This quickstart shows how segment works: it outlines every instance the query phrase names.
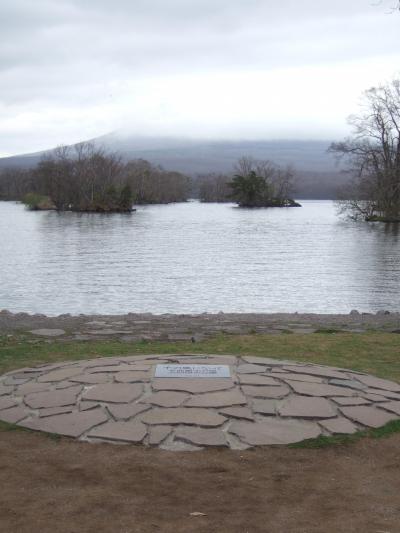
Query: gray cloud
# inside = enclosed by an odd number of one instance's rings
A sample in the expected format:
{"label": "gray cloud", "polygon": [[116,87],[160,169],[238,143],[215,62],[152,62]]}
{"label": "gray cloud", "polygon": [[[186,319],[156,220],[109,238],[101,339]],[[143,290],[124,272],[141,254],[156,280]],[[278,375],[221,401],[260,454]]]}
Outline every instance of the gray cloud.
{"label": "gray cloud", "polygon": [[[69,112],[76,118],[82,112],[81,135],[93,130],[84,121],[87,110],[103,109],[109,118],[109,129],[114,129],[112,101],[121,115],[121,107],[129,92],[134,93],[139,85],[143,93],[137,98],[144,98],[146,80],[150,78],[168,79],[172,76],[204,76],[205,80],[224,73],[268,72],[280,69],[299,69],[314,66],[326,66],[349,62],[360,63],[383,57],[388,64],[392,57],[394,71],[398,63],[400,16],[387,14],[394,1],[386,0],[374,5],[368,0],[324,2],[316,0],[166,0],[17,0],[2,0],[0,7],[0,122],[6,118],[8,126],[0,129],[1,152],[25,150],[18,142],[18,127],[9,124],[14,115],[28,128],[49,132],[38,143],[46,144],[54,132],[58,141],[63,135],[56,115],[52,126],[51,116],[55,109],[62,117]],[[170,104],[161,98],[160,102],[154,102],[154,110]],[[46,117],[46,124],[38,118],[25,117],[33,112]],[[246,93],[243,97],[243,107],[251,94]],[[138,122],[145,125],[146,119],[143,115]]]}

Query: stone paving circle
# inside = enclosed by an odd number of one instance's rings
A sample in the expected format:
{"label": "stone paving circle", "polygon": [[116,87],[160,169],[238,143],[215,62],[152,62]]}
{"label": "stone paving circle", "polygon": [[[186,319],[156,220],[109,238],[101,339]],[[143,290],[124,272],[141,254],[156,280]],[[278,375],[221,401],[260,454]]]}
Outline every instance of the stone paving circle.
{"label": "stone paving circle", "polygon": [[[135,443],[170,450],[195,450],[213,446],[243,450],[253,446],[290,444],[322,435],[349,434],[369,428],[376,428],[400,417],[400,384],[353,371],[337,368],[258,357],[210,355],[173,355],[163,356],[149,355],[143,356],[117,357],[51,364],[17,370],[0,376],[0,420],[34,430],[63,435],[90,442]],[[156,364],[229,365],[231,377],[181,378],[154,378]]]}

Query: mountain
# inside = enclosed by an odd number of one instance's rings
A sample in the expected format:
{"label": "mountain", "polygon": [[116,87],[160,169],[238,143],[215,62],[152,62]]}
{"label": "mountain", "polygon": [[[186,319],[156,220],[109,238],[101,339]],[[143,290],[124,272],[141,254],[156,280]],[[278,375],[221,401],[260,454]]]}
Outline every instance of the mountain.
{"label": "mountain", "polygon": [[[141,158],[170,170],[176,170],[192,176],[210,172],[230,172],[238,158],[245,155],[260,159],[268,159],[280,165],[292,164],[295,168],[297,174],[296,197],[301,198],[335,198],[336,188],[346,182],[346,177],[337,170],[334,159],[327,151],[330,143],[326,141],[302,140],[206,140],[152,137],[141,137],[115,132],[91,140],[95,145],[120,153],[125,160]],[[20,167],[27,168],[35,166],[43,155],[53,150],[45,151],[0,159],[0,168]]]}

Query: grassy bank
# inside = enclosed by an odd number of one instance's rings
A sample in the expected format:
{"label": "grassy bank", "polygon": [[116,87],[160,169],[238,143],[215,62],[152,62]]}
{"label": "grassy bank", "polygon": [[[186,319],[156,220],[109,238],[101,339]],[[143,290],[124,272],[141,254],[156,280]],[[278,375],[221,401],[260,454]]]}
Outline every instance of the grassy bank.
{"label": "grassy bank", "polygon": [[94,357],[136,354],[203,353],[250,355],[281,358],[341,367],[362,371],[400,382],[400,334],[378,332],[358,333],[337,333],[321,332],[312,334],[248,335],[242,336],[222,334],[198,343],[184,342],[147,342],[127,343],[114,340],[68,342],[57,341],[34,340],[26,335],[0,337],[0,374],[17,368],[50,362],[85,359]]}

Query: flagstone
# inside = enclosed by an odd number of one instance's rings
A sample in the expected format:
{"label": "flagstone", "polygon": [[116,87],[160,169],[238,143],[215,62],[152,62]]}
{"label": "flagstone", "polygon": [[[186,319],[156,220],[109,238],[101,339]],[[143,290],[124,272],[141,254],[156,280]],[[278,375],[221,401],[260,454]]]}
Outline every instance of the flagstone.
{"label": "flagstone", "polygon": [[393,401],[385,403],[381,403],[380,402],[379,407],[396,414],[400,416],[400,401]]}
{"label": "flagstone", "polygon": [[213,427],[222,425],[226,420],[226,418],[208,409],[194,408],[184,408],[156,408],[146,413],[142,416],[142,421],[147,424],[154,425],[159,425],[170,424],[168,425],[184,424],[208,427]]}
{"label": "flagstone", "polygon": [[149,444],[152,445],[158,445],[162,443],[171,433],[172,431],[172,427],[170,426],[152,426],[154,427],[150,427],[149,434]]}
{"label": "flagstone", "polygon": [[126,363],[120,363],[122,364],[106,365],[105,365],[93,367],[87,369],[89,373],[93,374],[98,373],[113,373],[127,371],[132,371],[132,366]]}
{"label": "flagstone", "polygon": [[76,376],[82,373],[82,369],[78,367],[68,367],[51,371],[43,375],[39,376],[38,382],[60,382],[70,378],[71,377]]}
{"label": "flagstone", "polygon": [[12,386],[12,387],[16,386],[21,385],[28,382],[32,378],[17,378],[14,376],[8,376],[3,382],[4,385],[7,386]]}
{"label": "flagstone", "polygon": [[76,387],[77,385],[77,383],[69,380],[65,380],[54,384],[54,388],[57,390],[60,390],[72,387]]}
{"label": "flagstone", "polygon": [[283,372],[274,372],[274,377],[282,380],[297,381],[316,383],[323,383],[324,379],[320,377],[306,374],[301,374],[291,373],[287,371]]}
{"label": "flagstone", "polygon": [[154,378],[152,384],[153,390],[167,390],[184,391],[194,393],[202,393],[228,389],[234,387],[234,381],[230,378],[203,378],[199,379],[193,378]]}
{"label": "flagstone", "polygon": [[111,357],[104,357],[100,358],[95,358],[81,362],[85,369],[110,366],[115,366],[120,364],[120,360],[119,358]]}
{"label": "flagstone", "polygon": [[370,406],[352,406],[348,407],[339,407],[344,416],[367,427],[377,428],[384,425],[388,422],[392,420],[398,419],[399,417],[393,414],[386,412],[383,410]]}
{"label": "flagstone", "polygon": [[299,365],[284,365],[283,369],[296,373],[312,375],[329,378],[346,379],[347,377],[345,372],[341,372],[327,367]]}
{"label": "flagstone", "polygon": [[181,405],[189,398],[189,394],[183,392],[167,391],[160,391],[154,393],[150,396],[143,399],[142,400],[143,403],[148,403],[162,407],[176,407]]}
{"label": "flagstone", "polygon": [[125,383],[145,382],[149,381],[151,376],[149,372],[136,371],[133,370],[129,371],[125,371],[119,372],[115,374],[114,378],[116,382]]}
{"label": "flagstone", "polygon": [[63,407],[56,407],[44,408],[39,410],[39,417],[53,416],[54,415],[67,413],[72,412],[73,408],[73,406],[65,406]]}
{"label": "flagstone", "polygon": [[135,404],[111,404],[107,405],[107,409],[115,419],[122,420],[126,420],[132,418],[141,413],[148,411],[150,408],[150,406],[141,404],[133,403]]}
{"label": "flagstone", "polygon": [[184,427],[182,428],[178,428],[175,432],[175,439],[190,443],[199,446],[227,446],[226,435],[219,429],[208,429],[192,427]]}
{"label": "flagstone", "polygon": [[369,388],[362,392],[364,392],[368,394],[376,394],[376,395],[395,400],[400,400],[400,394],[398,393],[384,390],[371,388]]}
{"label": "flagstone", "polygon": [[255,399],[252,403],[253,412],[265,415],[276,415],[276,411],[278,403],[277,400],[269,400]]}
{"label": "flagstone", "polygon": [[363,394],[363,398],[364,398],[370,401],[377,403],[383,402],[387,402],[388,400],[389,399],[381,395],[366,393],[368,394]]}
{"label": "flagstone", "polygon": [[328,431],[333,434],[351,434],[355,433],[358,429],[356,425],[346,418],[342,417],[339,417],[326,420],[322,420],[319,422],[322,427]]}
{"label": "flagstone", "polygon": [[371,402],[365,398],[357,397],[331,397],[332,400],[336,403],[343,406],[369,405]]}
{"label": "flagstone", "polygon": [[9,394],[13,392],[14,388],[13,386],[8,386],[0,384],[0,396],[8,395]]}
{"label": "flagstone", "polygon": [[85,373],[87,374],[82,374],[75,377],[71,377],[70,380],[72,382],[76,382],[86,384],[96,384],[105,383],[109,382],[111,378],[109,373],[105,373]]}
{"label": "flagstone", "polygon": [[2,396],[4,397],[0,397],[0,410],[7,409],[15,406],[18,404],[18,400],[17,402],[16,398],[8,396]]}
{"label": "flagstone", "polygon": [[243,405],[247,403],[246,398],[239,390],[236,389],[227,391],[207,393],[193,396],[184,404],[188,407],[221,407],[239,405]]}
{"label": "flagstone", "polygon": [[129,403],[141,396],[143,392],[143,385],[138,383],[132,384],[126,384],[108,383],[106,384],[102,384],[96,385],[83,393],[82,399],[116,403]]}
{"label": "flagstone", "polygon": [[326,384],[322,384],[285,380],[293,389],[296,393],[304,395],[313,396],[317,397],[320,396],[355,396],[356,392],[355,390],[337,386]]}
{"label": "flagstone", "polygon": [[320,397],[309,397],[293,395],[282,401],[278,409],[278,413],[283,417],[304,418],[327,418],[336,416],[336,411],[327,399]]}
{"label": "flagstone", "polygon": [[251,374],[239,375],[239,381],[241,385],[263,385],[280,386],[281,382],[271,377],[267,376]]}
{"label": "flagstone", "polygon": [[129,365],[130,371],[141,372],[146,372],[150,370],[155,365],[145,364],[141,364],[134,362],[136,363],[129,363]]}
{"label": "flagstone", "polygon": [[400,384],[387,380],[368,375],[357,375],[357,379],[369,387],[377,389],[381,389],[385,391],[398,392],[400,393]]}
{"label": "flagstone", "polygon": [[92,409],[100,405],[98,402],[94,401],[84,401],[84,400],[79,402],[79,410],[82,411]]}
{"label": "flagstone", "polygon": [[235,418],[239,419],[254,420],[254,416],[251,410],[247,407],[229,407],[225,408],[219,409],[219,413],[228,417]]}
{"label": "flagstone", "polygon": [[337,386],[340,386],[347,387],[358,390],[364,390],[368,387],[367,386],[354,380],[331,379],[330,379],[329,384]]}
{"label": "flagstone", "polygon": [[262,366],[257,364],[258,365],[247,363],[249,364],[243,364],[239,366],[238,365],[237,372],[239,374],[255,374],[260,373],[266,371],[268,367],[267,366],[263,367]]}
{"label": "flagstone", "polygon": [[120,422],[110,421],[97,427],[90,431],[87,436],[90,438],[98,438],[106,440],[111,440],[125,442],[138,443],[142,442],[147,433],[147,428],[141,421],[136,421]]}
{"label": "flagstone", "polygon": [[290,389],[286,385],[276,386],[261,386],[247,385],[243,385],[241,388],[244,394],[248,396],[256,397],[261,398],[282,398],[290,393]]}
{"label": "flagstone", "polygon": [[247,363],[266,366],[279,366],[281,367],[289,363],[288,361],[275,359],[266,357],[248,356],[243,356],[242,359]]}
{"label": "flagstone", "polygon": [[10,423],[15,424],[19,422],[28,416],[29,413],[23,408],[20,406],[16,406],[3,410],[0,411],[0,419],[1,421]]}
{"label": "flagstone", "polygon": [[63,390],[48,391],[32,393],[25,396],[24,401],[28,406],[34,409],[56,407],[58,407],[75,404],[79,393],[80,393],[82,389],[81,385]]}
{"label": "flagstone", "polygon": [[42,328],[40,329],[30,330],[30,334],[31,333],[38,336],[54,337],[63,335],[66,333],[65,330],[57,328]]}
{"label": "flagstone", "polygon": [[252,446],[263,445],[267,445],[288,444],[302,441],[306,439],[315,438],[320,435],[321,431],[318,425],[313,422],[293,420],[283,420],[270,417],[262,421],[252,422],[254,423],[237,421],[233,422],[228,431],[239,437],[243,442]]}
{"label": "flagstone", "polygon": [[19,386],[17,389],[16,394],[19,396],[37,392],[40,392],[48,390],[50,385],[47,383],[43,383],[31,382]]}
{"label": "flagstone", "polygon": [[19,423],[19,425],[35,430],[58,434],[65,436],[73,437],[77,438],[90,429],[108,420],[107,415],[99,408],[87,411],[78,411],[71,413],[42,418],[33,418]]}

